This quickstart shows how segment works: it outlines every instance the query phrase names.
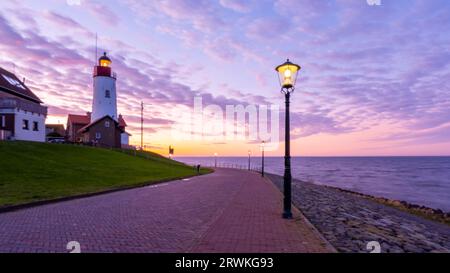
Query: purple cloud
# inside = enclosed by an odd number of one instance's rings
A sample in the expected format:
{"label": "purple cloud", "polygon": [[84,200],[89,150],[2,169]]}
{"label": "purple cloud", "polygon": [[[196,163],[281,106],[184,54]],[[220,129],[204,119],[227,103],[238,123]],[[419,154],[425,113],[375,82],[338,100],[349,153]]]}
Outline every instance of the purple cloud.
{"label": "purple cloud", "polygon": [[[87,1],[87,13],[75,7],[68,13],[43,2],[41,10],[23,6],[19,1],[1,3],[0,21],[1,53],[0,66],[10,69],[14,63],[18,75],[27,77],[27,83],[49,103],[51,113],[58,115],[68,111],[84,112],[90,108],[93,55],[92,37],[98,28],[118,29],[104,32],[107,47],[112,49],[114,70],[118,72],[119,108],[129,118],[133,130],[138,126],[136,113],[142,100],[155,105],[150,122],[155,126],[167,126],[171,119],[156,107],[192,106],[193,96],[202,95],[206,104],[213,103],[218,105],[256,103],[265,104],[282,102],[273,68],[288,57],[302,65],[297,89],[293,97],[293,137],[303,137],[323,133],[331,135],[370,130],[382,125],[394,124],[399,131],[379,135],[379,141],[399,140],[422,142],[440,141],[446,138],[450,104],[448,94],[450,83],[450,36],[447,30],[450,25],[450,11],[448,1],[386,1],[379,7],[368,6],[364,1],[317,1],[291,0],[246,2],[230,0],[205,1],[182,0],[150,1],[121,0],[119,6]],[[153,42],[158,50],[147,50],[144,41]],[[122,31],[122,27],[139,33],[138,38]],[[91,21],[102,21],[101,26],[92,26]],[[114,11],[124,9],[119,17]]]}

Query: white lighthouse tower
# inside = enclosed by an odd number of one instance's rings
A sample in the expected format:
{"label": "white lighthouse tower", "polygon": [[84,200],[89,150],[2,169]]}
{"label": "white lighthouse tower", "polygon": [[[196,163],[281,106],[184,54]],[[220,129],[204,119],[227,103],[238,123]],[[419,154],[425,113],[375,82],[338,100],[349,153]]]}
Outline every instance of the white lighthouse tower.
{"label": "white lighthouse tower", "polygon": [[94,72],[93,77],[94,81],[93,86],[93,102],[92,107],[91,122],[95,121],[108,115],[115,120],[118,121],[117,108],[116,83],[116,77],[114,73],[112,73],[111,65],[112,61],[108,58],[105,51],[103,56],[99,58],[99,62],[97,66],[94,67]]}

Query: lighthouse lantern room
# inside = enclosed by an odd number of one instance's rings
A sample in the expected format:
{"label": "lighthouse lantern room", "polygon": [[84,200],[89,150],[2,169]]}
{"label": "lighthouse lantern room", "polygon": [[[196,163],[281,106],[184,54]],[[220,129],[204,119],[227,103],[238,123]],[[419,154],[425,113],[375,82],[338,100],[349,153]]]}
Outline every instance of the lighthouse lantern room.
{"label": "lighthouse lantern room", "polygon": [[93,98],[92,111],[91,122],[104,117],[108,115],[115,120],[118,121],[117,110],[116,82],[116,76],[112,73],[111,64],[112,62],[105,52],[103,56],[99,58],[98,63],[94,68],[94,72],[93,76],[94,80],[93,87]]}

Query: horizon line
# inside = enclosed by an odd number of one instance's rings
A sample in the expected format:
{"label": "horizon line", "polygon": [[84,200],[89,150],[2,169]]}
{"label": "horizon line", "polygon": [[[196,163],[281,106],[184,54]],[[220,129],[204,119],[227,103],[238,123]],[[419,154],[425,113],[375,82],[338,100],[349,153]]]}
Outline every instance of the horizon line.
{"label": "horizon line", "polygon": [[[291,156],[291,158],[294,157],[327,157],[331,158],[336,157],[334,158],[341,157],[450,157],[450,155],[361,155],[355,155],[345,156],[341,155],[331,156],[308,156],[310,155],[302,156],[297,155],[295,156]],[[189,157],[210,157],[214,158],[216,156],[212,155],[196,155],[192,156],[186,155],[181,155],[179,156],[173,156],[174,158]],[[224,157],[239,157],[248,158],[248,156],[240,155],[236,156],[230,155],[222,156],[218,155],[217,158]],[[265,158],[278,157],[283,158],[285,157],[281,155],[279,156],[265,156]],[[256,156],[252,155],[251,157],[261,157],[261,155]]]}

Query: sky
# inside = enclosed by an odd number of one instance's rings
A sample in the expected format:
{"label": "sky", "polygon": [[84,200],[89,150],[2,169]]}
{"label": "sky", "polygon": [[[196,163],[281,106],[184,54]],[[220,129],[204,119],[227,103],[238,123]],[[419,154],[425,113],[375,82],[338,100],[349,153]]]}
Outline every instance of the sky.
{"label": "sky", "polygon": [[[144,103],[145,128],[144,141],[147,148],[163,154],[167,153],[169,144],[174,147],[176,155],[209,156],[216,153],[222,156],[246,156],[249,150],[254,154],[260,154],[260,140],[217,138],[176,139],[178,133],[173,124],[196,122],[183,116],[193,110],[195,97],[201,97],[204,105],[216,105],[223,109],[228,105],[279,105],[279,145],[267,152],[267,156],[281,156],[284,152],[284,100],[274,68],[288,58],[301,66],[295,91],[291,97],[291,147],[293,156],[315,156],[450,155],[450,2],[446,0],[380,0],[380,5],[370,5],[364,0],[164,0],[157,1],[123,0],[43,0],[35,1],[2,0],[0,4],[0,66],[17,74],[41,99],[49,109],[47,123],[66,123],[67,113],[82,114],[92,109],[92,72],[95,61],[95,37],[98,36],[98,54],[106,50],[113,62],[112,67],[117,74],[118,110],[126,119],[133,144],[140,144],[140,102]],[[201,123],[210,126],[223,123],[219,118],[207,114]]]}

